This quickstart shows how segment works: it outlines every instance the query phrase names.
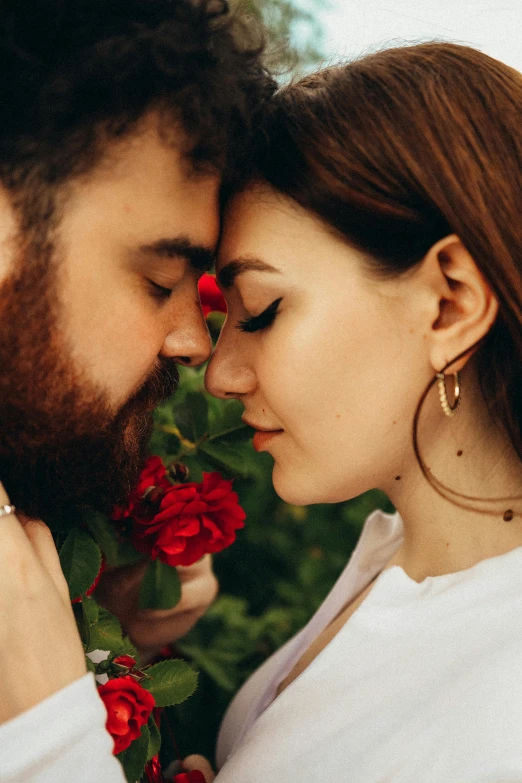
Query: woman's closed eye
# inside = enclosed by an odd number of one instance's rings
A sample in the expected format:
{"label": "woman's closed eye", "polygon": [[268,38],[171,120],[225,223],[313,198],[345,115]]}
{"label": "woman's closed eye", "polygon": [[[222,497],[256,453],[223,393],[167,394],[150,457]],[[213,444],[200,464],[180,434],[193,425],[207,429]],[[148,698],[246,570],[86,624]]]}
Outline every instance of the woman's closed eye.
{"label": "woman's closed eye", "polygon": [[264,329],[271,325],[274,321],[277,314],[278,308],[283,298],[281,297],[270,304],[262,313],[257,316],[247,318],[238,322],[236,328],[244,332],[251,333]]}

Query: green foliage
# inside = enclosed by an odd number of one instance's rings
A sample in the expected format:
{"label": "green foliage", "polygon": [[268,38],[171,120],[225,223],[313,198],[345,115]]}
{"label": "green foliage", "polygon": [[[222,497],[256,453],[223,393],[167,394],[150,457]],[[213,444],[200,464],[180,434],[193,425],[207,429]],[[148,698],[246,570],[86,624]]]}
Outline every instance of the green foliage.
{"label": "green foliage", "polygon": [[148,757],[149,744],[151,740],[149,728],[146,724],[141,730],[141,735],[137,740],[133,741],[128,748],[117,755],[118,759],[122,765],[128,783],[136,783],[140,778],[144,770]]}
{"label": "green foliage", "polygon": [[166,610],[171,609],[176,606],[181,597],[181,585],[177,570],[158,560],[149,562],[141,585],[139,597],[139,609],[161,609]]}
{"label": "green foliage", "polygon": [[142,687],[148,689],[154,698],[157,707],[164,707],[179,704],[193,694],[197,685],[198,675],[187,663],[181,660],[164,660],[146,669],[147,673],[152,679],[146,679],[141,683]]}
{"label": "green foliage", "polygon": [[109,651],[115,655],[131,655],[135,660],[139,657],[137,651],[128,638],[124,635],[118,619],[104,608],[96,603],[93,598],[83,598],[81,607],[83,616],[79,619],[79,628],[87,653],[97,649]]}
{"label": "green foliage", "polygon": [[[346,564],[358,538],[363,521],[376,506],[390,512],[394,509],[382,493],[374,491],[345,503],[297,507],[284,504],[274,492],[271,481],[272,459],[268,454],[256,454],[251,445],[252,430],[241,421],[243,406],[236,401],[212,399],[203,388],[203,369],[182,369],[180,388],[175,398],[158,408],[151,450],[168,461],[182,461],[191,468],[190,479],[199,481],[204,470],[218,470],[235,481],[234,487],[247,514],[246,527],[239,531],[235,545],[213,557],[220,586],[220,597],[189,634],[177,643],[179,650],[200,672],[199,686],[192,698],[166,710],[182,755],[199,752],[212,759],[219,724],[231,698],[248,676],[306,623],[322,602]],[[165,763],[170,759],[163,748],[161,758]],[[193,405],[195,410],[190,417],[185,408]]]}
{"label": "green foliage", "polygon": [[88,590],[95,580],[100,570],[102,557],[100,548],[91,535],[86,531],[80,528],[74,528],[67,536],[59,551],[60,563],[70,591],[71,599],[77,599]]}
{"label": "green foliage", "polygon": [[154,756],[158,754],[161,744],[161,736],[158,728],[151,714],[148,723],[149,735],[149,744],[147,754],[147,761],[151,760]]}
{"label": "green foliage", "polygon": [[114,525],[104,516],[100,514],[94,514],[88,518],[86,525],[89,531],[104,555],[108,566],[116,566],[118,563],[118,541]]}

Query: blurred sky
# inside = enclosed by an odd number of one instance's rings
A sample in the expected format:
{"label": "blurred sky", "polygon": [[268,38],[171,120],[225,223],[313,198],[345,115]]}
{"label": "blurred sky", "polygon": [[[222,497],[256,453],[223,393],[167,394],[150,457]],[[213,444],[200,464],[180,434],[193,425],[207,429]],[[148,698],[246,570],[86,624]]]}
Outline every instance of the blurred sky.
{"label": "blurred sky", "polygon": [[[471,45],[504,62],[522,71],[522,0],[423,0],[324,0],[325,6],[323,10],[314,10],[314,14],[323,27],[324,33],[323,50],[329,58],[358,55],[374,48],[421,40],[435,39],[451,40]],[[313,0],[302,0],[300,6],[317,9]]]}

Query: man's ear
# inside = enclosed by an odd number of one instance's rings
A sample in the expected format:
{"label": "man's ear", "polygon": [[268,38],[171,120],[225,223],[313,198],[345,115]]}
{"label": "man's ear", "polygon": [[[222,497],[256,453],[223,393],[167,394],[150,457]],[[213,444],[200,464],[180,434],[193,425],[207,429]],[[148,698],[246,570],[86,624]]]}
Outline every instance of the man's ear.
{"label": "man's ear", "polygon": [[[426,255],[424,260],[441,278],[441,290],[438,303],[438,314],[431,327],[430,340],[430,360],[435,371],[439,372],[454,358],[470,348],[488,333],[497,316],[499,304],[490,286],[478,268],[473,258],[456,235],[449,235],[435,244]],[[472,350],[448,367],[444,372],[455,373],[462,369],[475,351]]]}

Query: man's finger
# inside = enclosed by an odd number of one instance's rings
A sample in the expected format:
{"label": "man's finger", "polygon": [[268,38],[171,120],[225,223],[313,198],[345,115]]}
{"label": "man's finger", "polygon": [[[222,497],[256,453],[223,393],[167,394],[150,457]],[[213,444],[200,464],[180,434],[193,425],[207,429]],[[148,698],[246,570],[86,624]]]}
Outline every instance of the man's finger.
{"label": "man's finger", "polygon": [[177,566],[179,576],[182,583],[202,575],[212,570],[212,556],[208,554],[190,566]]}
{"label": "man's finger", "polygon": [[182,763],[184,770],[188,772],[195,770],[201,771],[205,777],[206,783],[213,783],[215,776],[210,763],[202,756],[194,754],[185,758]]}
{"label": "man's finger", "polygon": [[[154,609],[140,610],[135,613],[136,620],[168,620],[174,616],[183,614],[196,612],[200,609],[204,612],[217,596],[219,585],[217,578],[213,573],[206,572],[190,580],[190,587],[184,587],[181,599],[175,607],[171,609]],[[182,585],[188,585],[182,581]]]}

